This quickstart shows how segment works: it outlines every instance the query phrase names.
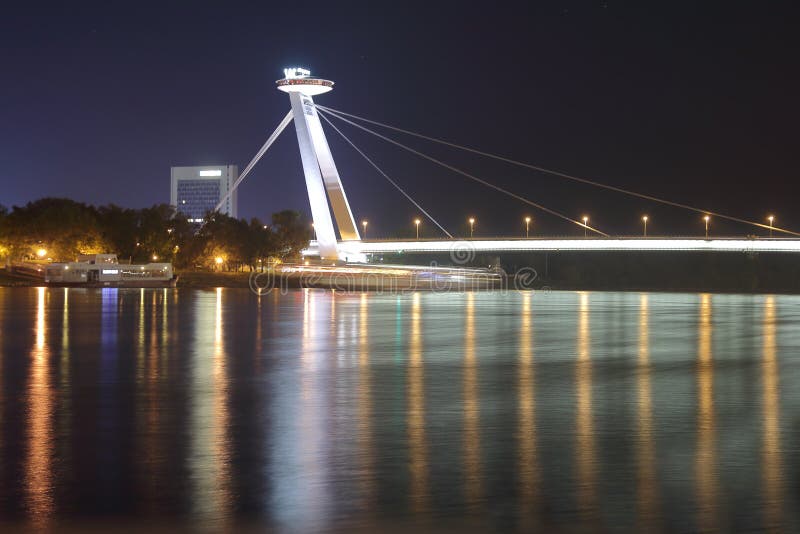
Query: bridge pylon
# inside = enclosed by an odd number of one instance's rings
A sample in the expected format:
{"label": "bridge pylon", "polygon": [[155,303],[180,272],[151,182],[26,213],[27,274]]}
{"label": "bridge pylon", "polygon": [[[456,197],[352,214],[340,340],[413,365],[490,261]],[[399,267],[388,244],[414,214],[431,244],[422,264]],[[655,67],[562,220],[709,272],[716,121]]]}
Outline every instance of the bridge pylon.
{"label": "bridge pylon", "polygon": [[309,198],[319,254],[322,260],[338,260],[340,256],[338,251],[336,231],[331,214],[331,207],[342,242],[360,240],[360,235],[347,199],[312,97],[333,90],[333,81],[311,77],[310,71],[300,68],[286,68],[284,72],[285,77],[277,82],[278,89],[289,94],[292,111]]}

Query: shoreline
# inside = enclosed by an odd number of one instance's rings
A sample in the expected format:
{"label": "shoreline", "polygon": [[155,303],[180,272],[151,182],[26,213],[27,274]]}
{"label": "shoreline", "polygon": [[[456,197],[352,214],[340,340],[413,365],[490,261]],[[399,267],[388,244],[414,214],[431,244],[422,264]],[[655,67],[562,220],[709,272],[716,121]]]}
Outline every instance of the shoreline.
{"label": "shoreline", "polygon": [[[589,284],[585,286],[565,284],[561,285],[544,283],[529,287],[518,288],[514,286],[513,277],[509,277],[509,282],[502,287],[455,287],[440,289],[425,287],[401,287],[388,285],[384,287],[370,287],[357,282],[346,287],[331,287],[330,285],[317,283],[304,286],[290,282],[282,285],[282,289],[299,289],[303,287],[328,291],[334,290],[342,292],[367,292],[388,294],[392,293],[433,292],[484,291],[520,291],[531,290],[535,292],[558,291],[624,292],[645,293],[701,293],[759,295],[763,294],[784,295],[798,295],[798,292],[789,290],[779,291],[760,291],[747,288],[726,289],[685,286],[686,287],[656,287],[617,285],[612,284],[601,287]],[[177,289],[190,289],[207,290],[219,288],[240,289],[251,289],[250,284],[251,273],[247,272],[236,273],[189,271],[180,273]],[[47,287],[42,281],[9,275],[4,269],[0,269],[0,288],[10,288]]]}

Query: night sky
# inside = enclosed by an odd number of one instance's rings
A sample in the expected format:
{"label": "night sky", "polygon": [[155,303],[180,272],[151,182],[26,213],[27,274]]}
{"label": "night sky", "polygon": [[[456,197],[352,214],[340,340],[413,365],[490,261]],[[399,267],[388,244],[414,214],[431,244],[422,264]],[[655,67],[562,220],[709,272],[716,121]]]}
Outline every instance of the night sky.
{"label": "night sky", "polygon": [[[300,65],[336,82],[335,91],[317,98],[318,103],[519,160],[760,222],[773,211],[780,225],[800,231],[798,202],[800,58],[797,14],[779,2],[608,2],[549,1],[527,4],[469,3],[215,2],[70,2],[3,5],[0,21],[0,205],[19,205],[43,196],[63,196],[90,203],[142,207],[169,201],[169,166],[236,163],[242,170],[289,108],[288,98],[274,88],[284,66]],[[535,231],[561,235],[582,234],[581,230],[344,126],[345,132],[446,227],[463,234],[467,215],[477,217],[476,235],[522,233],[524,215],[533,215]],[[402,141],[576,219],[587,212],[593,225],[610,233],[639,233],[641,214],[649,213],[651,234],[702,234],[700,215],[620,196],[406,138]],[[417,211],[329,129],[328,137],[356,218],[369,220],[372,236],[410,230]],[[309,212],[294,129],[286,131],[240,188],[240,216],[265,218],[284,207]],[[764,231],[714,220],[713,232],[740,234]],[[423,234],[434,235],[433,224],[423,223]]]}

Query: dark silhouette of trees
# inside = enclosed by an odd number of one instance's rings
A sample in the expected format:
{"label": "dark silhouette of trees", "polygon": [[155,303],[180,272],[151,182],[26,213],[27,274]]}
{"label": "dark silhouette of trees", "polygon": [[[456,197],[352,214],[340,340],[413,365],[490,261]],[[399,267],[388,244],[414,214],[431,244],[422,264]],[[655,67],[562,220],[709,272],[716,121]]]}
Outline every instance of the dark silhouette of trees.
{"label": "dark silhouette of trees", "polygon": [[180,268],[204,268],[239,270],[245,267],[255,270],[267,265],[271,259],[285,260],[299,257],[299,251],[307,245],[309,237],[307,227],[297,212],[287,211],[274,214],[270,226],[255,218],[248,221],[213,212],[206,215],[206,223],[200,226],[188,222],[187,218],[170,205],[163,204],[141,209],[131,209],[113,205],[95,207],[67,199],[45,198],[8,211],[0,205],[0,255],[12,260],[35,259],[37,250],[47,250],[46,256],[58,261],[74,260],[79,254],[116,253],[121,260],[142,263],[153,261],[170,261]]}
{"label": "dark silhouette of trees", "polygon": [[8,242],[9,254],[12,259],[22,259],[35,256],[38,250],[46,250],[46,257],[71,259],[80,254],[102,253],[107,250],[108,244],[104,239],[99,226],[97,210],[93,207],[67,199],[51,198],[44,198],[20,207],[15,206],[3,221],[3,239]]}
{"label": "dark silhouette of trees", "polygon": [[277,255],[280,259],[284,260],[288,258],[297,257],[302,249],[307,245],[310,237],[308,226],[297,211],[285,210],[272,215],[272,221],[273,231],[276,238],[276,245]]}

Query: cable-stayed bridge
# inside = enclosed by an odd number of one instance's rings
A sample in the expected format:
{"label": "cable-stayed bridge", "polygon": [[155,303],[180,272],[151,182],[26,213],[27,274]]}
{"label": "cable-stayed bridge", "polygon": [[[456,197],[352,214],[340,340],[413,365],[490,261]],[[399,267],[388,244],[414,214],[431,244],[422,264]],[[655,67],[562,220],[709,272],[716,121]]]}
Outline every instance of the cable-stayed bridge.
{"label": "cable-stayed bridge", "polygon": [[[800,252],[800,233],[774,225],[774,217],[770,216],[767,224],[705,209],[606,184],[482,151],[316,104],[312,97],[332,91],[333,81],[313,77],[305,68],[284,69],[285,77],[276,82],[279,90],[289,94],[291,108],[218,205],[217,210],[246,177],[289,124],[294,122],[314,225],[315,237],[304,254],[308,256],[318,256],[325,261],[366,262],[374,255],[398,253],[437,253],[469,250],[473,253],[556,251],[703,251],[755,253],[760,252]],[[583,229],[584,238],[457,239],[442,225],[393,178],[382,169],[343,132],[332,119],[369,134],[476,183],[512,198],[550,216],[564,220]],[[388,131],[420,139],[558,178],[700,214],[706,222],[706,238],[655,238],[646,236],[647,220],[644,216],[645,237],[641,238],[626,238],[614,237],[589,224],[588,216],[578,220],[429,155],[388,136]],[[364,240],[360,234],[322,126],[322,120],[341,137],[446,237],[441,239],[388,240]],[[718,218],[769,231],[770,238],[708,238],[708,225],[711,218]],[[785,237],[772,238],[775,233]]]}

